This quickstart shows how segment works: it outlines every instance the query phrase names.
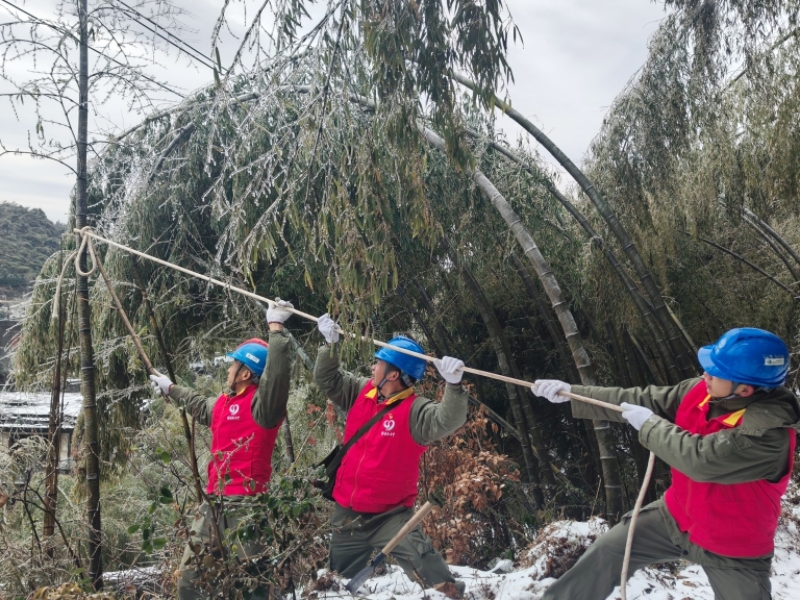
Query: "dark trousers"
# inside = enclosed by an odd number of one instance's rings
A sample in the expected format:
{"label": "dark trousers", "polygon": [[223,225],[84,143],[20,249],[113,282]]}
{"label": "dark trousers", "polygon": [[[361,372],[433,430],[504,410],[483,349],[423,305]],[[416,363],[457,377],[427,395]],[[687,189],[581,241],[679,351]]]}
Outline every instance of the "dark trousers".
{"label": "dark trousers", "polygon": [[[331,569],[337,571],[342,577],[351,578],[367,565],[375,553],[383,548],[413,515],[413,508],[400,507],[380,514],[360,513],[336,504],[331,520],[333,531],[329,560]],[[429,588],[440,583],[456,581],[440,553],[435,550],[429,537],[424,534],[420,526],[417,526],[395,547],[391,554],[411,580],[419,582],[423,588]]]}
{"label": "dark trousers", "polygon": [[[621,522],[597,540],[569,571],[548,588],[540,600],[605,600],[620,583],[622,564],[630,520],[627,514]],[[637,521],[628,572],[630,577],[637,570],[655,563],[687,558],[689,551],[673,542],[663,515],[657,502],[643,508]],[[746,568],[747,558],[739,561],[745,568],[733,568],[702,565],[717,600],[771,600],[771,587],[768,570]],[[728,559],[732,567],[738,562],[734,559]],[[691,596],[691,589],[686,589],[686,595]]]}
{"label": "dark trousers", "polygon": [[[202,547],[207,546],[211,548],[217,547],[219,542],[215,530],[212,509],[207,503],[203,503],[198,508],[194,519],[190,527],[190,539],[185,549],[179,566],[180,574],[177,586],[177,594],[178,600],[203,600],[208,597],[208,593],[198,585],[200,577],[196,556],[190,545]],[[224,515],[220,515],[219,531],[224,544],[226,533],[236,529],[240,520],[234,503],[225,508]],[[258,556],[263,550],[260,544],[255,542],[242,542],[238,540],[234,545],[237,556],[244,560]],[[267,600],[267,595],[253,594],[250,600]]]}

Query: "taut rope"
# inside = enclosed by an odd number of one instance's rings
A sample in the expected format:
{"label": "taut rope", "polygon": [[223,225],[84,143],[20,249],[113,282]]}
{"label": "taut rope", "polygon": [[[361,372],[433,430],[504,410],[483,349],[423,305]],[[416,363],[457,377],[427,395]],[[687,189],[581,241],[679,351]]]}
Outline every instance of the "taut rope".
{"label": "taut rope", "polygon": [[[100,236],[93,232],[88,226],[82,229],[75,229],[75,233],[82,237],[81,247],[86,247],[92,256],[95,266],[98,262],[91,241],[86,242],[90,237],[125,251],[199,279],[231,291],[271,305],[275,304],[275,300],[269,299],[247,290],[179,266],[159,258],[151,256]],[[534,383],[464,366],[464,372],[501,381],[530,389]],[[430,362],[434,362],[437,357],[419,353],[399,347],[377,340],[369,340],[379,347],[386,348]],[[618,412],[623,412],[619,406],[575,394],[562,392],[561,395]],[[281,307],[290,312],[312,321],[317,322],[319,318],[294,308]],[[347,335],[355,335],[344,332],[340,328],[338,332]],[[94,265],[91,273],[96,269]]]}

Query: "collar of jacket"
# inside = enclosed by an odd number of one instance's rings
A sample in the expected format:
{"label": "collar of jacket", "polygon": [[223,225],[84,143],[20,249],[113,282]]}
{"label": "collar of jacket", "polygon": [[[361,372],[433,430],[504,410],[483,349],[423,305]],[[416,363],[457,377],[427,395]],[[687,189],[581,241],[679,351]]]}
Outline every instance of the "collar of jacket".
{"label": "collar of jacket", "polygon": [[256,384],[249,384],[238,394],[225,394],[226,398],[225,402],[230,402],[230,401],[239,399],[248,393],[252,388],[257,387]]}
{"label": "collar of jacket", "polygon": [[767,394],[764,392],[757,392],[748,397],[735,396],[731,396],[723,398],[713,398],[709,401],[710,411],[719,414],[726,412],[730,412],[739,410],[748,406],[753,402],[758,401],[758,397]]}
{"label": "collar of jacket", "polygon": [[409,397],[414,393],[414,387],[409,387],[384,400],[380,395],[377,388],[373,388],[370,392],[367,393],[366,397],[376,399],[379,404],[390,405]]}
{"label": "collar of jacket", "polygon": [[794,393],[786,387],[780,387],[768,392],[758,392],[749,397],[750,401],[742,421],[741,428],[744,433],[758,436],[771,429],[780,428],[793,428],[800,431],[800,403]]}

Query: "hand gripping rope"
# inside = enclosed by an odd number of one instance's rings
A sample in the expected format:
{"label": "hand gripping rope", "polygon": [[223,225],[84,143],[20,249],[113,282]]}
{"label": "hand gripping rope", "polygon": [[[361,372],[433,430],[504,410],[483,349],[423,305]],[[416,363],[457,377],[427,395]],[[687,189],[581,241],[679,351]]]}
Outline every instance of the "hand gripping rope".
{"label": "hand gripping rope", "polygon": [[[100,236],[87,226],[81,229],[75,228],[74,232],[80,239],[79,249],[65,261],[65,266],[74,254],[76,271],[83,276],[89,276],[97,269],[99,262],[93,246],[92,238],[124,251],[228,290],[271,305],[274,301],[244,289],[152,256]],[[626,544],[620,582],[622,600],[626,600],[626,585],[635,525],[651,478],[656,455],[651,451],[643,482],[632,513]],[[534,383],[464,366],[463,372],[500,381],[530,389]],[[437,357],[412,351],[371,338],[372,343],[379,347],[386,348],[433,363]],[[619,406],[568,392],[560,392],[559,395],[617,412],[623,412]],[[79,258],[83,250],[88,251],[92,259],[92,267],[86,274],[79,268]],[[293,308],[283,307],[290,312],[313,322],[319,321],[317,317]],[[354,334],[349,334],[338,328],[339,333],[353,337],[359,337]],[[62,271],[58,286],[60,287],[66,266]]]}

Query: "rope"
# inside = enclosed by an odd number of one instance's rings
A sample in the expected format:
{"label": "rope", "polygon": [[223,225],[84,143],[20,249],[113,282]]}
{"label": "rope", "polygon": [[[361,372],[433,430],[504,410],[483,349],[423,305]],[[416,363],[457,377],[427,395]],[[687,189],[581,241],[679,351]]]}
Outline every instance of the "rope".
{"label": "rope", "polygon": [[[67,268],[70,262],[74,260],[74,265],[76,273],[83,277],[89,277],[97,270],[98,261],[90,237],[84,234],[88,227],[73,230],[78,236],[80,243],[77,250],[71,252],[63,262],[61,271],[57,282],[51,317],[51,321],[55,321],[59,312],[61,291]],[[80,255],[87,250],[92,260],[92,268],[87,272],[83,272],[80,267]]]}
{"label": "rope", "polygon": [[[97,262],[93,246],[88,240],[92,238],[138,256],[231,291],[271,305],[275,304],[275,300],[269,299],[244,289],[199,273],[128,247],[98,235],[88,226],[82,229],[75,229],[76,233],[82,237],[82,247],[87,244],[95,265],[92,272],[96,269]],[[476,369],[464,366],[463,372],[501,381],[530,389],[535,383],[527,381]],[[412,351],[377,340],[370,339],[376,346],[393,350],[432,363],[438,359],[433,356]],[[561,395],[610,410],[623,412],[619,406],[583,396],[561,391]],[[281,307],[285,310],[314,322],[318,321],[317,317],[293,308]],[[355,334],[349,334],[338,328],[339,333],[355,337]]]}
{"label": "rope", "polygon": [[[122,305],[112,283],[101,262],[97,259],[90,239],[88,245],[93,257],[95,267],[99,270],[125,327],[136,348],[141,360],[149,373],[158,376],[163,375],[154,368],[146,353],[139,337],[134,330]],[[182,405],[179,411],[190,455],[190,466],[192,471],[197,503],[202,502],[205,498],[201,485],[196,456],[194,450],[193,439],[185,410]],[[162,396],[166,402],[172,403],[168,394],[161,390]]]}
{"label": "rope", "polygon": [[[73,229],[81,239],[81,246],[76,254],[75,267],[79,270],[77,256],[86,248],[92,256],[93,266],[88,274],[79,273],[85,276],[92,274],[99,264],[91,240],[92,238],[124,251],[231,291],[270,305],[275,304],[275,301],[241,288],[152,256],[100,236],[88,226],[81,229]],[[621,576],[621,584],[622,600],[626,600],[625,588],[635,525],[652,473],[655,456],[651,451],[647,470],[631,518]],[[464,366],[463,372],[531,389],[534,383]],[[560,392],[559,395],[621,413],[623,409],[619,406],[569,392]],[[435,362],[438,358],[395,346],[372,338],[371,343],[379,347],[390,349],[429,362]],[[292,313],[317,323],[317,317],[293,308],[281,307]],[[358,337],[354,334],[349,334],[339,329],[342,334]]]}
{"label": "rope", "polygon": [[654,453],[650,452],[649,458],[642,486],[640,490],[631,516],[631,520],[627,537],[621,574],[620,590],[622,600],[627,600],[626,588],[630,559],[635,528],[638,517],[653,471],[656,457]]}
{"label": "rope", "polygon": [[[91,228],[85,227],[81,230],[76,229],[75,232],[79,235],[80,243],[79,247],[75,255],[75,269],[77,274],[83,277],[89,277],[97,270],[97,258],[95,254],[94,248],[90,241],[89,236],[84,233]],[[92,261],[92,267],[88,272],[83,272],[80,266],[80,257],[87,249]]]}

